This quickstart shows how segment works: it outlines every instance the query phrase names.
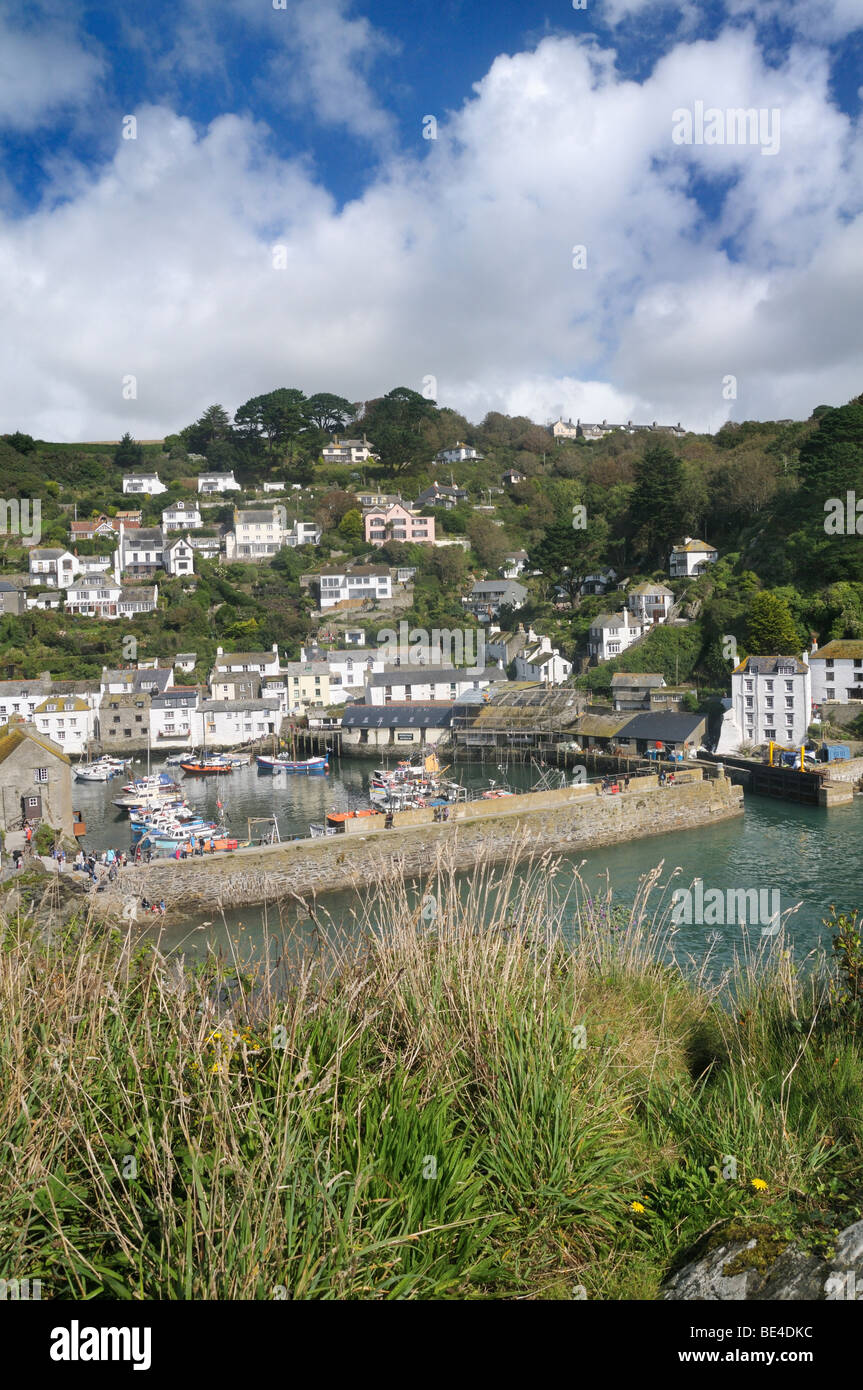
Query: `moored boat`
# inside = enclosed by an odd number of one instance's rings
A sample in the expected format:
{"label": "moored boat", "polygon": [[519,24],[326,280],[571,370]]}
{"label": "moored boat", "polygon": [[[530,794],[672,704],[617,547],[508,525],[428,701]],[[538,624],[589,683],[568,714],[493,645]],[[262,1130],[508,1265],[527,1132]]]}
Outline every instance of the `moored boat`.
{"label": "moored boat", "polygon": [[257,755],[256,762],[260,771],[271,774],[286,773],[327,773],[329,769],[327,756],[315,757],[303,760],[296,760],[277,756]]}
{"label": "moored boat", "polygon": [[200,776],[226,774],[232,773],[235,765],[229,760],[215,755],[210,757],[193,760],[182,761],[180,764],[181,768],[186,775]]}

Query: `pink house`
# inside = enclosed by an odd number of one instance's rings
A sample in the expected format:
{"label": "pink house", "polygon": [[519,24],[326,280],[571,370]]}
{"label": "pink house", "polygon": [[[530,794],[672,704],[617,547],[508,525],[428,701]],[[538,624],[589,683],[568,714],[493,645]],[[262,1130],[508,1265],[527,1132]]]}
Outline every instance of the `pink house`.
{"label": "pink house", "polygon": [[435,543],[435,519],[431,516],[418,515],[399,502],[388,505],[369,508],[364,511],[365,541],[376,546],[381,546],[391,540],[413,543]]}

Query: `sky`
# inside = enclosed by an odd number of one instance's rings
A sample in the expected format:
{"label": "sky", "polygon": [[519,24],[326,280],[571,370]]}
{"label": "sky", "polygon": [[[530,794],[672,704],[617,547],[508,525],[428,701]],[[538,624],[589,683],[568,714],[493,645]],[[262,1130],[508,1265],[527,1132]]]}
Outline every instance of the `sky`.
{"label": "sky", "polygon": [[232,411],[252,396],[285,385],[361,401],[407,385],[479,422],[490,409],[549,420],[676,423],[713,432],[727,419],[806,418],[818,404],[840,404],[863,389],[863,141],[863,0],[497,0],[493,6],[460,0],[134,0],[121,6],[65,0],[0,1],[0,429],[64,441],[164,437],[217,401]]}

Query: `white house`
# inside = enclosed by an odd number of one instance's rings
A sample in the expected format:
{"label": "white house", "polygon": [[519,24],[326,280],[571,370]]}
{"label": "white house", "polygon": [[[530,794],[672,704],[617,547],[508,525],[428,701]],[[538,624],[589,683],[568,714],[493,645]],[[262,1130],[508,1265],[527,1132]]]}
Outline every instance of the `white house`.
{"label": "white house", "polygon": [[230,747],[249,743],[277,733],[282,718],[278,699],[259,698],[244,700],[203,700],[191,716],[193,746]]}
{"label": "white house", "polygon": [[439,667],[418,668],[412,666],[388,667],[383,672],[368,674],[365,684],[365,703],[376,706],[383,706],[388,704],[433,701],[455,701],[467,691],[486,689],[490,684],[506,680],[505,673],[498,668],[489,668],[479,675],[474,675],[463,669]]}
{"label": "white house", "polygon": [[110,576],[96,576],[81,579],[67,588],[64,607],[67,612],[81,616],[94,617],[104,620],[112,620],[120,617],[119,605],[122,592],[122,585]]}
{"label": "white house", "polygon": [[717,752],[730,752],[742,743],[757,745],[771,741],[790,746],[798,746],[805,741],[812,715],[812,675],[807,661],[791,656],[750,656],[736,667],[731,676],[732,691],[730,708],[723,722]]}
{"label": "white house", "polygon": [[40,734],[51,739],[60,746],[68,756],[85,752],[92,733],[94,716],[86,699],[72,695],[50,695],[36,706],[32,720]]}
{"label": "white house", "polygon": [[673,546],[669,559],[669,577],[690,577],[701,573],[708,565],[718,561],[718,550],[700,539],[686,537],[682,544]]}
{"label": "white house", "polygon": [[863,640],[836,640],[828,643],[822,648],[813,650],[809,657],[811,672],[813,702],[818,706],[828,701],[846,702],[863,700]]}
{"label": "white house", "polygon": [[524,572],[528,559],[528,553],[523,549],[508,553],[505,557],[504,563],[499,570],[499,574],[505,579],[515,579]]}
{"label": "white house", "polygon": [[484,457],[473,447],[457,441],[453,447],[440,450],[436,456],[437,461],[451,464],[468,460],[480,460]]}
{"label": "white house", "polygon": [[234,510],[234,531],[226,536],[226,555],[229,560],[256,561],[272,557],[285,544],[284,507],[271,506],[266,508]]}
{"label": "white house", "polygon": [[320,574],[320,606],[323,611],[347,600],[370,600],[374,602],[392,599],[392,582],[389,568],[382,566],[358,566],[350,569],[337,567],[324,568]]}
{"label": "white house", "polygon": [[647,624],[665,622],[674,602],[674,596],[672,591],[660,583],[646,582],[631,587],[627,592],[626,605],[632,615]]}
{"label": "white house", "polygon": [[198,493],[223,493],[233,490],[241,490],[240,485],[235,479],[233,469],[229,472],[215,472],[201,473],[198,477]]}
{"label": "white house", "polygon": [[[280,481],[272,480],[263,482],[262,489],[264,494],[272,493],[281,494],[288,490],[289,484],[285,481]],[[298,488],[302,485],[292,485]]]}
{"label": "white house", "polygon": [[144,494],[154,496],[167,491],[167,487],[160,480],[157,473],[143,470],[123,475],[122,482],[122,491],[126,494]]}
{"label": "white house", "polygon": [[585,576],[580,587],[580,593],[583,597],[587,595],[602,596],[616,584],[618,576],[616,571],[612,568],[608,568]]}
{"label": "white house", "polygon": [[66,588],[80,572],[80,559],[61,547],[54,548],[30,548],[28,560],[30,583],[51,588]]}
{"label": "white house", "polygon": [[280,664],[277,644],[273,643],[271,651],[225,653],[222,647],[218,647],[211,679],[211,690],[215,693],[221,675],[256,674],[262,677],[278,675],[280,668]]}
{"label": "white house", "polygon": [[364,434],[362,439],[341,439],[337,436],[333,437],[332,441],[322,449],[321,455],[324,463],[347,463],[351,464],[362,463],[373,457],[373,447]]}
{"label": "white house", "polygon": [[162,513],[162,529],[164,533],[198,528],[202,526],[202,520],[200,510],[197,502],[187,502],[180,500],[165,508]]}
{"label": "white house", "polygon": [[192,747],[193,719],[199,705],[199,689],[195,686],[172,685],[164,691],[151,697],[150,706],[150,740],[154,750],[160,747]]}
{"label": "white house", "polygon": [[647,630],[650,624],[633,616],[627,608],[620,613],[614,614],[599,614],[592,622],[588,637],[588,648],[590,655],[598,661],[606,661],[626,650]]}
{"label": "white house", "polygon": [[43,611],[58,610],[62,607],[63,598],[60,592],[56,590],[43,590],[35,595],[26,597],[26,609]]}
{"label": "white house", "polygon": [[166,547],[164,553],[164,563],[167,573],[172,576],[193,574],[195,551],[187,538],[179,537]]}
{"label": "white house", "polygon": [[515,659],[515,680],[520,681],[536,681],[550,685],[559,685],[566,681],[572,673],[572,663],[560,655],[559,650],[552,647],[550,639],[546,636],[542,636],[534,643],[529,645]]}
{"label": "white house", "polygon": [[13,715],[20,715],[27,723],[32,723],[35,709],[52,691],[50,680],[14,680],[12,681],[0,681],[0,726],[4,726]]}
{"label": "white house", "polygon": [[91,556],[79,556],[79,576],[83,579],[101,575],[108,575],[109,572],[113,573],[114,565],[114,557],[105,555],[93,555]]}
{"label": "white house", "polygon": [[555,439],[569,438],[574,439],[578,437],[578,427],[570,419],[565,421],[561,415],[550,427],[551,432]]}
{"label": "white house", "polygon": [[304,545],[311,545],[316,546],[321,542],[322,530],[315,523],[295,520],[293,526],[286,529],[284,533],[284,544],[292,548]]}

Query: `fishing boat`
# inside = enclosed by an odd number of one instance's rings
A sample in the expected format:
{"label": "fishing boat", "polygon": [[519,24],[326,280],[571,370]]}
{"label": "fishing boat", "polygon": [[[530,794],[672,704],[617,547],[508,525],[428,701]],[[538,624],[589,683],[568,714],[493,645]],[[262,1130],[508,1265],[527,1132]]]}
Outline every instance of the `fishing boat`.
{"label": "fishing boat", "polygon": [[351,819],[373,817],[382,813],[378,807],[370,807],[358,810],[329,812],[326,816],[326,825],[341,833],[345,832],[347,822]]}
{"label": "fishing boat", "polygon": [[228,774],[233,772],[234,766],[231,760],[218,755],[213,755],[205,758],[182,761],[180,765],[183,772],[187,775],[199,776]]}
{"label": "fishing boat", "polygon": [[75,780],[83,782],[106,782],[116,775],[116,771],[103,764],[96,763],[80,764],[74,770]]}
{"label": "fishing boat", "polygon": [[295,760],[283,757],[262,755],[256,755],[256,761],[259,771],[270,774],[289,773],[329,773],[328,756],[315,757],[303,760]]}

